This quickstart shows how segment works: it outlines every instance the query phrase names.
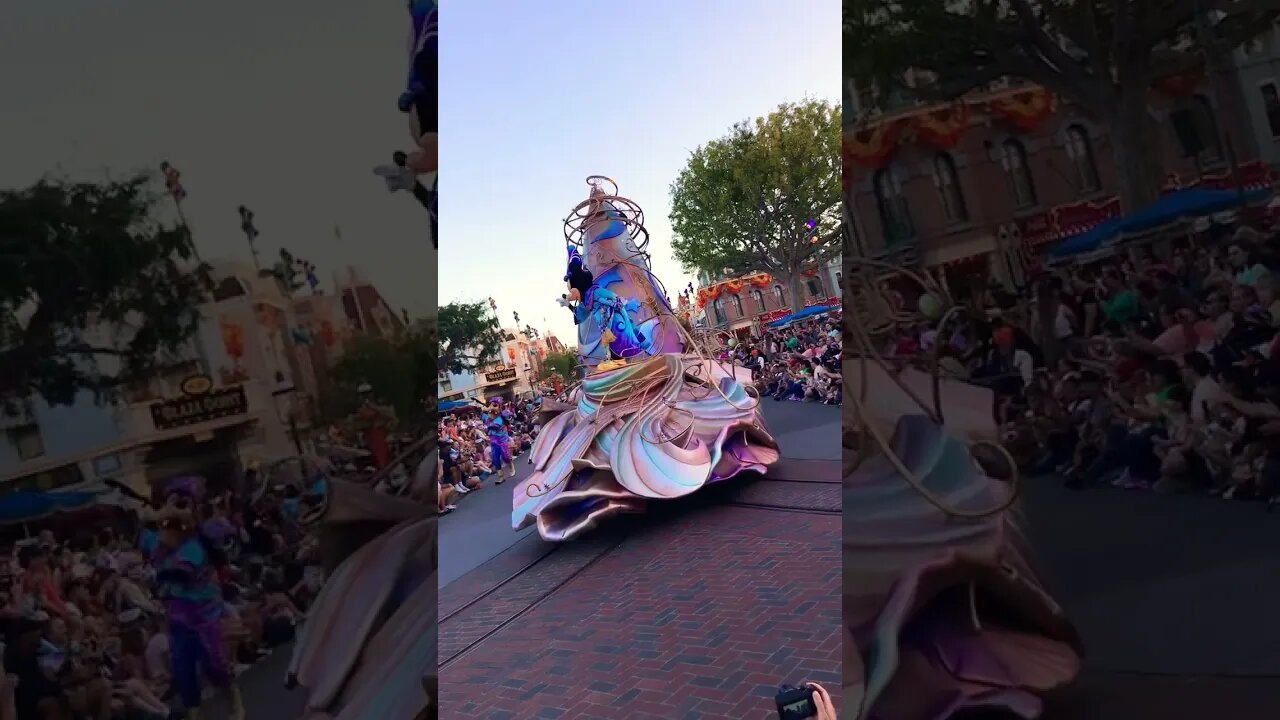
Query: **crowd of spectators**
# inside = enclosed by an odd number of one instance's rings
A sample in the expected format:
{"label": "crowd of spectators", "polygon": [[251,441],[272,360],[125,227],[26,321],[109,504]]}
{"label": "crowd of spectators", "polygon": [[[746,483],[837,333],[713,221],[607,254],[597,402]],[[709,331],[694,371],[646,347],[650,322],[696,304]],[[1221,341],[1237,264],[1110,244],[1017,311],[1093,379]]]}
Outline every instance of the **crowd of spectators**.
{"label": "crowd of spectators", "polygon": [[740,342],[736,341],[724,350],[721,357],[752,370],[754,383],[762,395],[778,401],[786,400],[840,405],[842,398],[842,354],[840,313],[834,312],[825,317],[798,321],[783,328],[769,329],[760,337]]}
{"label": "crowd of spectators", "polygon": [[[6,676],[0,679],[0,720],[145,719],[170,717],[180,707],[173,693],[166,608],[146,548],[157,532],[144,506],[136,512],[123,512],[111,522],[81,531],[47,529],[0,551],[0,627]],[[239,673],[294,637],[294,629],[323,583],[323,571],[311,561],[315,549],[296,521],[304,490],[291,484],[280,493],[268,492],[257,497],[225,491],[206,497],[196,510],[205,537],[218,543],[216,570],[224,601],[224,653]]]}
{"label": "crowd of spectators", "polygon": [[943,373],[994,389],[996,397],[995,415],[1007,446],[1028,472],[1061,477],[1073,489],[1101,485],[1161,492],[1202,492],[1228,499],[1275,502],[1280,493],[1280,236],[1272,225],[1259,227],[1214,225],[1204,232],[1123,245],[1109,257],[1049,269],[1015,291],[994,282],[952,323],[940,329],[931,321],[900,333],[889,342],[884,354],[908,361],[936,356]]}
{"label": "crowd of spectators", "polygon": [[[490,407],[476,404],[462,410],[444,414],[439,421],[439,439],[442,473],[439,483],[438,508],[443,515],[458,509],[457,502],[464,495],[484,488],[486,480],[492,477],[497,485],[506,480],[497,474],[488,428],[481,414],[492,411]],[[505,401],[501,404],[512,460],[529,451],[540,430],[537,413],[541,397],[529,396],[515,401]]]}

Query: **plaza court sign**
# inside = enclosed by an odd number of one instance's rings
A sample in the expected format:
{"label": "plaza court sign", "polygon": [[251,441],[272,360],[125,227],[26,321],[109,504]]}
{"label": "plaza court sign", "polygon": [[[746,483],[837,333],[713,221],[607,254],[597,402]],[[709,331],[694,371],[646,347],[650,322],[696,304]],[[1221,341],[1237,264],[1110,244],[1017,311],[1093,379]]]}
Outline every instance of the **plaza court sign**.
{"label": "plaza court sign", "polygon": [[497,369],[484,373],[484,377],[485,381],[490,383],[510,381],[516,378],[517,373],[514,368],[506,367],[507,368]]}
{"label": "plaza court sign", "polygon": [[248,410],[247,399],[243,386],[238,385],[214,391],[210,377],[200,375],[185,379],[181,384],[182,397],[155,403],[149,407],[156,430],[168,430],[202,423],[227,417],[246,414]]}

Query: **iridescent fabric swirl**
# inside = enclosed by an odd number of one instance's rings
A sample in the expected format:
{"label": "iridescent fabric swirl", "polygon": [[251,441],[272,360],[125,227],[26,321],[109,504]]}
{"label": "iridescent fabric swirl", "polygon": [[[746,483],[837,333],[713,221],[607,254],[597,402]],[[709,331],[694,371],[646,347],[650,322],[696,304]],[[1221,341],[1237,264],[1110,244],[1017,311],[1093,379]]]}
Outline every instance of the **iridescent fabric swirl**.
{"label": "iridescent fabric swirl", "polygon": [[546,425],[531,451],[530,461],[536,470],[514,489],[512,524],[516,530],[535,523],[543,539],[565,541],[597,525],[602,519],[624,512],[642,512],[648,500],[675,499],[748,470],[763,471],[779,458],[777,444],[762,423],[755,395],[725,368],[694,355],[667,354],[620,368],[590,375],[575,395],[575,407],[554,417]]}
{"label": "iridescent fabric swirl", "polygon": [[[1042,586],[1027,559],[1031,557],[1010,511],[985,512],[1009,501],[1010,485],[986,476],[974,459],[970,445],[994,440],[996,430],[990,418],[990,392],[950,381],[938,389],[947,425],[938,425],[910,396],[929,397],[929,376],[908,369],[895,380],[873,363],[846,362],[846,399],[856,399],[865,372],[867,383],[866,402],[856,404],[859,422],[890,438],[887,453],[871,442],[857,448],[857,464],[844,481],[844,617],[847,625],[845,698],[855,704],[850,717],[880,720],[945,720],[972,708],[1000,708],[1019,718],[1036,718],[1043,712],[1039,693],[1071,681],[1077,673],[1083,650],[1074,628]],[[919,489],[906,480],[903,469],[920,481]]]}
{"label": "iridescent fabric swirl", "polygon": [[[1025,548],[1008,514],[974,520],[949,518],[901,479],[899,472],[883,454],[867,458],[845,484],[845,554],[860,559],[845,569],[845,619],[865,667],[860,679],[864,687],[846,697],[863,697],[864,716],[880,720],[945,720],[966,709],[1000,706],[1016,717],[1037,717],[1043,709],[1037,693],[1070,681],[1079,669],[1079,639],[1025,560]],[[892,442],[893,452],[923,481],[927,490],[957,509],[979,511],[1005,499],[1010,488],[979,473],[965,443],[922,414],[900,416]]]}
{"label": "iridescent fabric swirl", "polygon": [[[698,353],[675,318],[659,283],[650,273],[642,211],[631,201],[603,191],[604,178],[591,178],[592,193],[565,222],[567,241],[582,248],[582,257],[595,279],[585,303],[596,295],[618,299],[603,308],[590,307],[579,326],[579,354],[588,374],[570,398],[571,403],[556,414],[547,411],[558,404],[544,404],[544,426],[529,455],[535,471],[514,489],[512,525],[517,530],[535,523],[542,538],[556,542],[570,539],[621,512],[643,512],[647,501],[679,498],[748,470],[763,472],[780,457],[775,439],[765,430],[748,370],[710,361]],[[601,365],[612,358],[626,360],[622,366]]]}

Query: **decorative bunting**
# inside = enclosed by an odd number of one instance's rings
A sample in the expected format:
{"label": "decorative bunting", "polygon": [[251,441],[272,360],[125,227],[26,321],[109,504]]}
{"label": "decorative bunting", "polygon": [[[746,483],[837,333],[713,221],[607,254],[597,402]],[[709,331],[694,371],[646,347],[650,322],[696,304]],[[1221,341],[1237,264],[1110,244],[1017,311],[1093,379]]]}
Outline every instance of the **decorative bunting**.
{"label": "decorative bunting", "polygon": [[772,283],[773,277],[767,273],[758,273],[749,277],[726,280],[697,290],[696,303],[699,309],[703,308],[706,304],[715,300],[724,294],[738,294],[749,287],[766,288]]}
{"label": "decorative bunting", "polygon": [[968,129],[971,115],[969,105],[961,100],[951,105],[928,110],[915,117],[915,134],[918,139],[941,151],[948,151],[955,147]]}
{"label": "decorative bunting", "polygon": [[1036,87],[1020,90],[993,98],[986,103],[991,113],[1011,124],[1024,133],[1035,131],[1053,114],[1056,108],[1056,98],[1053,93],[1043,88]]}
{"label": "decorative bunting", "polygon": [[884,167],[896,149],[903,132],[910,124],[906,118],[899,118],[877,123],[871,126],[849,132],[843,137],[842,148],[844,159],[868,168],[877,169]]}

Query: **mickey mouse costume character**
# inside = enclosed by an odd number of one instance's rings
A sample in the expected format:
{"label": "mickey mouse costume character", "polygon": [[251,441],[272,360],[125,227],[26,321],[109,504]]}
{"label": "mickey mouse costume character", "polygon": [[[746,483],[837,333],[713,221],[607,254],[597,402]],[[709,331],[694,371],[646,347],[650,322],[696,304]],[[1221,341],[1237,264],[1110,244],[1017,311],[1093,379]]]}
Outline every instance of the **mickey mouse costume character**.
{"label": "mickey mouse costume character", "polygon": [[562,296],[561,304],[574,312],[575,324],[580,324],[587,317],[590,304],[589,296],[594,282],[594,274],[586,268],[581,256],[576,247],[570,246],[567,248],[568,256],[567,272],[563,279],[570,286],[570,293]]}
{"label": "mickey mouse costume character", "polygon": [[232,720],[243,720],[245,713],[242,697],[223,652],[222,620],[225,607],[213,554],[201,536],[195,508],[203,495],[203,480],[197,477],[182,477],[170,481],[165,492],[165,505],[151,513],[159,532],[143,536],[142,549],[150,553],[168,616],[173,684],[191,720],[199,720],[202,697],[200,679],[202,674],[214,687],[228,691]]}

